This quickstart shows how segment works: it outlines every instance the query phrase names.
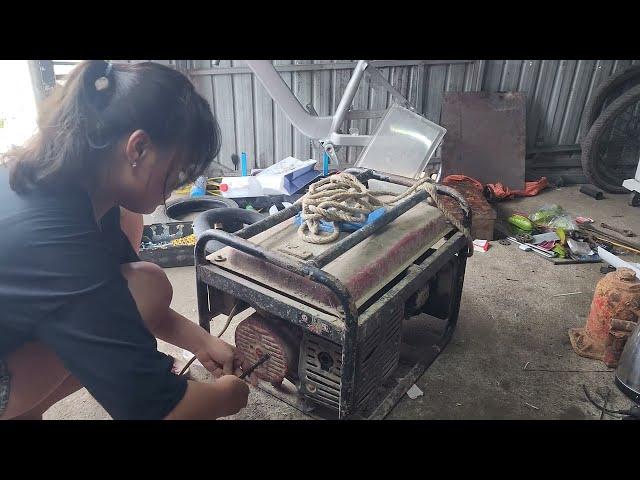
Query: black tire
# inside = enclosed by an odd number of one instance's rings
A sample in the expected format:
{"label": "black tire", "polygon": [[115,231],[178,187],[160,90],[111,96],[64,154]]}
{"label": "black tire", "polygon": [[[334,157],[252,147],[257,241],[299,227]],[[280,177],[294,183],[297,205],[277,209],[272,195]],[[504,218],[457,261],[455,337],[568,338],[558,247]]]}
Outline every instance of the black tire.
{"label": "black tire", "polygon": [[[193,230],[198,240],[204,232],[210,229],[214,228],[215,224],[222,224],[222,230],[228,232],[234,233],[246,226],[257,222],[263,220],[265,216],[255,211],[236,208],[217,208],[200,213],[193,221]],[[211,239],[205,247],[205,252],[209,254],[224,247],[224,245]]]}
{"label": "black tire", "polygon": [[640,84],[630,89],[623,93],[610,104],[597,119],[591,127],[582,142],[582,153],[581,160],[584,172],[591,183],[610,193],[625,193],[629,191],[621,186],[624,179],[630,177],[622,175],[626,178],[618,178],[612,173],[604,172],[598,168],[599,164],[598,149],[600,142],[604,140],[604,135],[609,131],[608,129],[625,110],[636,103],[640,101]]}
{"label": "black tire", "polygon": [[597,88],[586,107],[584,111],[581,131],[586,134],[602,112],[614,100],[627,90],[640,83],[640,65],[633,65],[619,73],[612,75],[602,82]]}
{"label": "black tire", "polygon": [[632,192],[629,197],[629,202],[627,203],[631,206],[635,207],[640,206],[640,193],[636,192]]}
{"label": "black tire", "polygon": [[175,220],[180,220],[181,217],[190,213],[201,212],[218,208],[238,208],[238,204],[231,199],[225,198],[224,197],[203,196],[201,197],[188,197],[175,199],[166,203],[166,215]]}

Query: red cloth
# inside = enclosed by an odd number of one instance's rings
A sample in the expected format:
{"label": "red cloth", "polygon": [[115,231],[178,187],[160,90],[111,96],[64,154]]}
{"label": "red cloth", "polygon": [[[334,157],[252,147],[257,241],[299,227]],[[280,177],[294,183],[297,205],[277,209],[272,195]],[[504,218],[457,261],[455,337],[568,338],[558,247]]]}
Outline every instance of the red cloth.
{"label": "red cloth", "polygon": [[[490,200],[499,200],[510,199],[516,197],[523,197],[534,196],[538,194],[549,186],[548,179],[542,176],[539,180],[531,182],[525,182],[525,190],[512,190],[500,183],[488,184],[484,187],[485,192]],[[482,183],[473,178],[462,175],[449,175],[441,182],[445,184],[455,182],[464,182],[472,184],[480,189],[483,189]]]}

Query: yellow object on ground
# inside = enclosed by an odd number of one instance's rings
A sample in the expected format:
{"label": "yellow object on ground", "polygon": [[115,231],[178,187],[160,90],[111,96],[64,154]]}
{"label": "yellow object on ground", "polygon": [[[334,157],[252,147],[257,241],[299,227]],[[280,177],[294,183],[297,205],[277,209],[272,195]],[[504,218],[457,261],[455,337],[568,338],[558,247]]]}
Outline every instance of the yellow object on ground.
{"label": "yellow object on ground", "polygon": [[195,246],[197,240],[195,234],[192,234],[181,238],[172,240],[171,244],[175,246]]}
{"label": "yellow object on ground", "polygon": [[[222,177],[212,177],[207,179],[207,193],[211,195],[215,195],[217,193],[212,193],[212,191],[219,191],[219,187],[221,180],[222,182]],[[180,195],[188,195],[195,183],[190,183],[178,189],[174,190],[174,193]]]}

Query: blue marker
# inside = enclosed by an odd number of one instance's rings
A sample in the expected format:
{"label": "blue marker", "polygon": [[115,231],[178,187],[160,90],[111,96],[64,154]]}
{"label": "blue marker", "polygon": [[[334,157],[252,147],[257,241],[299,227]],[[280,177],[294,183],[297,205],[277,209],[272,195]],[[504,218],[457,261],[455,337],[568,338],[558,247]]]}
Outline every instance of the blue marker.
{"label": "blue marker", "polygon": [[246,176],[248,175],[247,168],[247,156],[245,152],[242,152],[241,155],[241,174],[242,176]]}
{"label": "blue marker", "polygon": [[329,172],[329,155],[325,152],[324,151],[323,158],[323,163],[322,172],[323,176],[328,176]]}

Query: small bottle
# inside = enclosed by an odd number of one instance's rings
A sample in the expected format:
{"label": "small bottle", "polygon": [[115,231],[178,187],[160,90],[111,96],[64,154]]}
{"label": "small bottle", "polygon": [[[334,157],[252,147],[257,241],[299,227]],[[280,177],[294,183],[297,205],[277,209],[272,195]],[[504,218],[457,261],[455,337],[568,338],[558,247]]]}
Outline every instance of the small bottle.
{"label": "small bottle", "polygon": [[256,197],[263,196],[262,186],[256,177],[248,176],[246,177],[224,177],[221,181],[219,189],[223,196],[229,198],[237,198]]}
{"label": "small bottle", "polygon": [[196,179],[193,186],[190,192],[190,197],[202,196],[206,195],[207,180],[208,180],[206,176],[201,176]]}

